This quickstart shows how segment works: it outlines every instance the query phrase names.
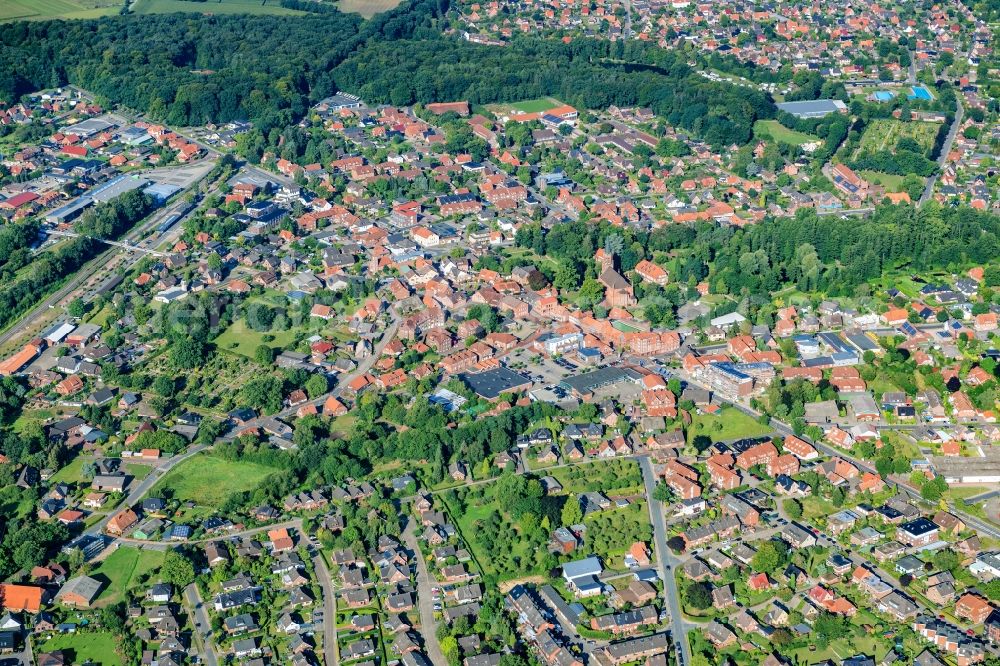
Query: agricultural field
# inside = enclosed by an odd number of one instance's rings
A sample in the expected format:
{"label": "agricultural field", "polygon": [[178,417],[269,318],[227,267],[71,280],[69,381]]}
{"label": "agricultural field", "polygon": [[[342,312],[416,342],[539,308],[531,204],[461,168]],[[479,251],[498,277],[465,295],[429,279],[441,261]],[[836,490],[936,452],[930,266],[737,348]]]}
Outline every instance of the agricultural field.
{"label": "agricultural field", "polygon": [[107,557],[90,575],[104,584],[95,604],[101,606],[123,601],[127,591],[132,590],[142,593],[139,581],[162,566],[166,552],[126,547],[120,547]]}
{"label": "agricultural field", "polygon": [[857,155],[868,153],[876,153],[884,151],[895,152],[896,148],[900,141],[908,137],[914,141],[924,150],[925,154],[929,154],[940,127],[940,123],[906,122],[894,119],[876,119],[866,127],[857,151]]}
{"label": "agricultural field", "polygon": [[60,18],[67,19],[81,19],[101,17],[118,13],[122,3],[116,0],[3,0],[0,4],[0,22],[23,20],[44,20]]}
{"label": "agricultural field", "polygon": [[250,490],[276,469],[251,462],[242,462],[228,461],[216,456],[207,454],[193,456],[180,464],[159,480],[150,492],[150,496],[162,496],[167,493],[172,498],[182,502],[189,501],[199,505],[216,507],[222,504],[231,494]]}
{"label": "agricultural field", "polygon": [[376,14],[390,10],[394,8],[399,4],[400,0],[341,0],[336,4],[340,10],[346,13],[356,13],[360,15],[364,18],[370,18]]}
{"label": "agricultural field", "polygon": [[754,128],[756,134],[771,137],[774,141],[797,146],[812,142],[821,141],[816,136],[787,128],[779,122],[775,120],[762,120],[757,122]]}
{"label": "agricultural field", "polygon": [[732,408],[726,408],[713,415],[707,414],[700,414],[694,417],[691,426],[688,430],[689,443],[698,435],[707,435],[714,441],[727,441],[739,439],[765,436],[771,433],[772,429],[740,411]]}
{"label": "agricultural field", "polygon": [[104,632],[81,632],[77,633],[56,635],[47,640],[33,641],[34,651],[45,653],[61,650],[65,653],[66,663],[79,664],[89,663],[95,666],[118,666],[122,663],[120,658],[115,651],[116,644],[114,636],[110,633]]}
{"label": "agricultural field", "polygon": [[188,0],[137,0],[132,6],[132,13],[139,14],[157,14],[183,12],[193,12],[205,14],[241,14],[295,16],[303,16],[305,12],[285,8],[281,6],[278,0],[207,0],[203,2],[195,2]]}

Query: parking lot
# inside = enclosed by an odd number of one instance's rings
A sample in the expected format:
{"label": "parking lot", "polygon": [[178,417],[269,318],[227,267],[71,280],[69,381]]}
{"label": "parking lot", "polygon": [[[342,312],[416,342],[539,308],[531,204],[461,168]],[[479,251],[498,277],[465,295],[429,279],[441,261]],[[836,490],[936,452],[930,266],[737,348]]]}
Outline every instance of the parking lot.
{"label": "parking lot", "polygon": [[544,386],[557,385],[563,378],[580,372],[576,365],[562,359],[554,360],[541,355],[531,350],[523,349],[518,349],[509,356],[506,365],[512,369],[516,370],[529,377],[536,386]]}

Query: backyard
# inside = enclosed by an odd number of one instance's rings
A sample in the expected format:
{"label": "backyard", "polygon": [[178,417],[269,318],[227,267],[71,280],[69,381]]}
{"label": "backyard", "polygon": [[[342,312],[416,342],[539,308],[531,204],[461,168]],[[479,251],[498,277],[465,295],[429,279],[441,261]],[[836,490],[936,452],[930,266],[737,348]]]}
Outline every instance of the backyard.
{"label": "backyard", "polygon": [[56,635],[43,642],[35,642],[36,651],[46,653],[60,650],[64,651],[66,664],[81,664],[90,662],[96,666],[118,666],[122,663],[120,658],[115,651],[116,645],[115,638],[111,633],[103,632],[80,632],[76,633]]}

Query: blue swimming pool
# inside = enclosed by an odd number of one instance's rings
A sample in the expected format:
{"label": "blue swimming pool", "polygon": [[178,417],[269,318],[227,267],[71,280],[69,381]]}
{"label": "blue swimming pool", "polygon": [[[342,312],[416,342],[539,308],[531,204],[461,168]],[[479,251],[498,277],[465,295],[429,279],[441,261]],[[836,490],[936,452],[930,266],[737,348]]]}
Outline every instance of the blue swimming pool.
{"label": "blue swimming pool", "polygon": [[892,100],[895,95],[889,91],[878,91],[873,95],[877,101],[884,102]]}
{"label": "blue swimming pool", "polygon": [[915,86],[911,88],[911,94],[907,96],[912,99],[927,100],[933,99],[932,95],[925,87],[921,86]]}

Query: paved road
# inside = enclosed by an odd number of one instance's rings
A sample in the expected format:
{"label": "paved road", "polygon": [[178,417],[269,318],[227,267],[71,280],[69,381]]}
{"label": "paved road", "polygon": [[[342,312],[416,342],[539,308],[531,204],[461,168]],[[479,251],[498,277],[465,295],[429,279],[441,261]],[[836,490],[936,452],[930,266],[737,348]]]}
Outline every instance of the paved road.
{"label": "paved road", "polygon": [[[145,478],[133,487],[121,507],[132,507],[143,498],[161,477],[178,464],[205,449],[205,445],[194,445],[183,454],[173,457],[166,463],[156,468]],[[96,535],[101,533],[107,524],[118,511],[112,511],[102,519],[85,530],[84,534]]]}
{"label": "paved road", "polygon": [[407,516],[407,525],[401,535],[408,548],[414,552],[417,566],[417,602],[420,616],[421,634],[424,640],[425,651],[433,666],[447,666],[448,663],[441,650],[436,634],[436,626],[433,607],[430,576],[416,537],[415,530],[416,522],[413,517]]}
{"label": "paved road", "polygon": [[[287,408],[274,415],[278,418],[285,418],[293,416],[305,404],[321,405],[330,397],[338,397],[353,380],[369,371],[380,357],[384,349],[395,337],[402,320],[393,312],[391,322],[369,356],[361,360],[354,371],[338,378],[336,386],[326,393],[305,403]],[[235,437],[235,429],[227,438]]]}
{"label": "paved road", "polygon": [[866,216],[872,214],[876,208],[873,207],[862,207],[864,208],[851,209],[827,210],[817,211],[817,215],[822,216]]}
{"label": "paved road", "polygon": [[313,557],[314,569],[323,591],[324,600],[323,627],[324,636],[323,641],[323,653],[326,666],[335,666],[339,663],[338,652],[338,644],[336,624],[336,598],[332,580],[324,559],[318,551]]}
{"label": "paved road", "polygon": [[680,603],[679,593],[672,570],[680,561],[673,556],[666,543],[666,531],[662,503],[653,497],[656,485],[656,480],[652,464],[648,456],[638,456],[646,492],[647,503],[653,528],[657,562],[659,574],[663,581],[665,602],[669,610],[672,636],[675,644],[680,643],[680,653],[677,657],[679,666],[684,666],[691,663],[691,653]]}
{"label": "paved road", "polygon": [[[302,533],[302,520],[298,518],[290,520],[246,529],[234,532],[227,532],[222,534],[184,541],[188,544],[201,544],[216,541],[224,541],[249,536],[274,529],[285,528],[293,528]],[[154,544],[177,545],[177,541],[167,540],[159,540],[139,539],[120,537],[119,541],[133,545],[149,545]]]}
{"label": "paved road", "polygon": [[947,161],[947,157],[950,152],[963,118],[964,110],[960,98],[956,97],[956,110],[954,119],[948,133],[945,141],[942,146],[937,162],[938,169],[928,179],[924,190],[918,202],[918,207],[924,205],[932,196],[936,182]]}
{"label": "paved road", "polygon": [[219,666],[215,648],[212,642],[212,632],[210,619],[200,597],[197,586],[193,583],[185,588],[184,595],[186,604],[193,615],[192,620],[194,627],[193,641],[198,645],[202,658],[208,666]]}
{"label": "paved road", "polygon": [[[864,472],[878,473],[874,466],[868,462],[854,456],[848,452],[834,448],[823,442],[815,440],[803,435],[798,436],[813,445],[816,449],[825,455],[840,457],[851,462]],[[984,533],[993,538],[1000,539],[1000,528],[964,511],[952,502],[949,506],[952,512],[961,517],[966,524],[980,532]],[[922,501],[918,491],[906,484],[892,479],[885,479],[886,484],[905,494],[913,500]],[[718,399],[754,418],[760,417],[760,413],[741,403],[732,401],[721,394],[712,392]],[[782,435],[795,434],[789,425],[772,418],[769,424]],[[709,388],[692,379],[688,373],[676,373],[694,387],[709,390]]]}

